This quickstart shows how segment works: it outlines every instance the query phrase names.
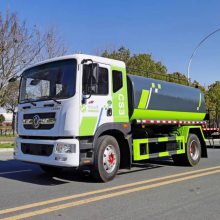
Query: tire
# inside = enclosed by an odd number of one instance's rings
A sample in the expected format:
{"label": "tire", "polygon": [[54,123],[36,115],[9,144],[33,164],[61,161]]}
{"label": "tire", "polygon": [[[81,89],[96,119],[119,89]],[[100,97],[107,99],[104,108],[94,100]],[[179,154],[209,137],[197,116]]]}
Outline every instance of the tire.
{"label": "tire", "polygon": [[116,175],[118,171],[120,164],[120,152],[118,143],[114,137],[107,135],[98,138],[96,147],[94,151],[94,164],[92,168],[91,173],[94,179],[98,181],[105,182],[107,182],[113,179]]}
{"label": "tire", "polygon": [[62,169],[63,168],[51,166],[45,165],[40,165],[40,168],[46,173],[53,176],[61,173]]}
{"label": "tire", "polygon": [[185,154],[175,155],[172,156],[174,163],[178,165],[193,166],[197,165],[199,162],[201,158],[201,144],[197,135],[193,134],[189,134],[188,140],[187,143],[186,150]]}

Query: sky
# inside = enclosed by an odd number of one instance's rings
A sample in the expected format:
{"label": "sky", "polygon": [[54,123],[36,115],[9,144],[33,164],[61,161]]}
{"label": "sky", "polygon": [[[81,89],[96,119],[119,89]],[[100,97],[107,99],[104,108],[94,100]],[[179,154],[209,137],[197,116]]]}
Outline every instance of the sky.
{"label": "sky", "polygon": [[[167,68],[169,73],[176,72],[187,74],[187,70],[189,59],[195,48],[206,36],[220,27],[220,0],[149,0],[94,0],[92,1],[86,0],[5,0],[0,0],[0,11],[4,12],[8,9],[12,12],[16,12],[21,21],[25,19],[29,27],[36,25],[44,29],[52,26],[56,26],[68,47],[68,53],[79,53],[96,54],[101,51],[107,49],[117,49],[123,46],[129,49],[133,53],[147,53],[151,54],[154,60],[162,62]],[[190,78],[197,81],[205,87],[220,79],[220,31],[207,39],[198,49],[192,60],[190,71]]]}

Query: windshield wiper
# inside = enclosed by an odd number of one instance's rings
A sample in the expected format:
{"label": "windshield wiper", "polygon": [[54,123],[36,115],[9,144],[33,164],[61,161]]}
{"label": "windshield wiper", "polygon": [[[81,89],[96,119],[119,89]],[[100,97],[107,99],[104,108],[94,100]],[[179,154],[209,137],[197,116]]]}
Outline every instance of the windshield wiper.
{"label": "windshield wiper", "polygon": [[25,99],[21,101],[25,101],[26,104],[28,102],[34,106],[36,106],[36,103],[32,101],[29,99]]}
{"label": "windshield wiper", "polygon": [[49,100],[53,100],[55,102],[59,104],[61,104],[61,102],[50,96],[41,96],[43,97],[39,97],[41,98]]}

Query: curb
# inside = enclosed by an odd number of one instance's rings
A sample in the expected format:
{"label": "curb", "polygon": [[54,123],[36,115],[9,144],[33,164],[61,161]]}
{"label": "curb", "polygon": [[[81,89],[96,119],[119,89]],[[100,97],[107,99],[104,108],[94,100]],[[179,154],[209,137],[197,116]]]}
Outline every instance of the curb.
{"label": "curb", "polygon": [[14,152],[14,148],[0,148],[0,153],[10,152]]}
{"label": "curb", "polygon": [[206,140],[206,145],[209,146],[213,146],[213,143],[215,148],[215,146],[218,147],[220,146],[220,139],[214,139],[212,140],[208,141],[210,140]]}

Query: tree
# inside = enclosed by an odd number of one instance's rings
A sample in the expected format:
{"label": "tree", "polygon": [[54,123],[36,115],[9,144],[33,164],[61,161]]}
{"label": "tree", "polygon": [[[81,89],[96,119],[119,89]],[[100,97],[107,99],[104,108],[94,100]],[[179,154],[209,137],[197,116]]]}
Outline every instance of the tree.
{"label": "tree", "polygon": [[20,22],[16,14],[7,11],[5,17],[0,13],[0,106],[4,102],[3,100],[4,96],[5,98],[6,88],[8,84],[8,80],[12,77],[17,75],[25,68],[38,61],[62,55],[66,52],[65,46],[54,28],[50,28],[46,31],[42,31],[36,26],[31,27],[33,28],[28,28],[25,22]]}
{"label": "tree", "polygon": [[53,58],[58,56],[62,56],[67,53],[67,49],[62,38],[58,33],[59,33],[55,27],[50,27],[50,28],[46,30],[44,34],[42,39],[44,43],[42,48],[39,54],[36,58],[39,62],[40,61]]}
{"label": "tree", "polygon": [[19,81],[17,81],[10,83],[6,88],[5,97],[4,97],[2,105],[7,111],[8,112],[12,113],[12,127],[13,133],[14,135],[15,128],[15,124],[16,108],[18,103],[19,85]]}
{"label": "tree", "polygon": [[30,65],[34,61],[36,57],[41,51],[44,44],[42,40],[42,37],[39,31],[36,27],[33,27],[31,32],[27,27],[25,22],[20,22],[16,14],[11,12],[7,11],[5,17],[0,13],[0,102],[5,95],[6,88],[8,83],[8,79],[18,74],[21,70]]}
{"label": "tree", "polygon": [[127,64],[128,71],[129,71],[134,74],[143,76],[155,78],[159,79],[163,79],[164,77],[165,76],[162,76],[167,74],[167,70],[165,66],[160,62],[155,62],[150,54],[134,54],[129,60]]}
{"label": "tree", "polygon": [[179,72],[175,72],[171,74],[170,73],[167,81],[172,82],[173,82],[185,85],[190,85],[190,82],[186,76],[186,75],[183,74]]}
{"label": "tree", "polygon": [[[19,74],[25,68],[36,62],[58,56],[64,55],[67,50],[61,38],[58,34],[56,29],[52,27],[45,31],[41,31],[37,26],[33,26],[32,28],[28,28],[25,22],[20,22],[20,21],[15,13],[11,13],[7,11],[4,17],[0,11],[0,106],[6,108],[8,111],[13,113],[13,122],[15,118],[15,112],[17,104],[19,83],[17,82],[8,84],[8,80],[13,77]],[[12,126],[15,124],[12,122]]]}
{"label": "tree", "polygon": [[110,51],[106,50],[101,54],[104,57],[124,61],[126,64],[128,72],[133,74],[150,77],[161,79],[161,77],[163,78],[162,74],[166,75],[167,73],[167,69],[161,62],[157,62],[153,60],[152,56],[149,54],[144,53],[142,54],[131,54],[130,50],[125,48],[126,47],[122,47],[117,50]]}
{"label": "tree", "polygon": [[110,51],[106,50],[100,55],[107,58],[116,59],[114,60],[119,60],[123,61],[127,64],[131,56],[130,50],[125,48],[125,47],[122,46],[122,47],[117,50]]}
{"label": "tree", "polygon": [[220,81],[216,81],[215,83],[211,84],[208,88],[208,90],[206,96],[206,102],[207,106],[210,110],[214,110],[214,112],[210,112],[211,114],[211,119],[215,119],[217,125],[220,127]]}
{"label": "tree", "polygon": [[6,120],[5,119],[4,115],[0,114],[0,123],[2,123]]}
{"label": "tree", "polygon": [[162,80],[190,86],[194,87],[198,87],[200,89],[204,92],[205,92],[205,88],[202,86],[196,81],[191,82],[186,76],[186,75],[179,72],[175,72],[170,74],[168,74],[166,66],[164,65],[159,61],[155,61],[152,56],[153,55],[145,53],[135,54],[131,54],[130,50],[125,48],[126,47],[122,47],[117,50],[106,50],[100,55],[107,58],[109,58],[124,61],[126,64],[127,69],[128,73],[130,73],[143,76]]}

